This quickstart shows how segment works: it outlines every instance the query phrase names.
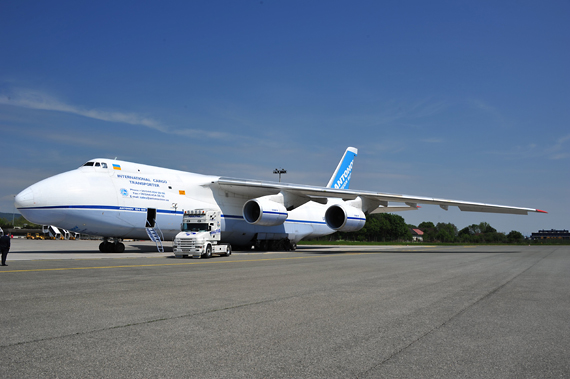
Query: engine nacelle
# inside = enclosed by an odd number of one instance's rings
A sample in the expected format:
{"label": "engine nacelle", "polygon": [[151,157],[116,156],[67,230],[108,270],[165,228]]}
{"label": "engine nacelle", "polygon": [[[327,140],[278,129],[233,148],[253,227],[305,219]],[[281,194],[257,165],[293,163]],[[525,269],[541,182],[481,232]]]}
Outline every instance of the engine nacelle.
{"label": "engine nacelle", "polygon": [[288,217],[288,213],[284,205],[267,199],[258,198],[249,200],[243,205],[243,216],[247,223],[263,226],[274,226],[283,224]]}
{"label": "engine nacelle", "polygon": [[358,231],[364,227],[366,220],[365,214],[361,210],[346,204],[341,203],[330,206],[325,213],[325,220],[329,228],[339,231],[347,232]]}

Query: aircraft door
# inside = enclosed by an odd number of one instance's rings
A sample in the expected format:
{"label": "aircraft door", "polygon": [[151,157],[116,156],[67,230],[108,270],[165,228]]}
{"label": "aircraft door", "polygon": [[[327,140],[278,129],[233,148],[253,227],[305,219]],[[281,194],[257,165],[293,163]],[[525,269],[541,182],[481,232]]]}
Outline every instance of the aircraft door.
{"label": "aircraft door", "polygon": [[155,227],[155,223],[157,211],[153,208],[148,208],[147,211],[146,226],[144,227]]}

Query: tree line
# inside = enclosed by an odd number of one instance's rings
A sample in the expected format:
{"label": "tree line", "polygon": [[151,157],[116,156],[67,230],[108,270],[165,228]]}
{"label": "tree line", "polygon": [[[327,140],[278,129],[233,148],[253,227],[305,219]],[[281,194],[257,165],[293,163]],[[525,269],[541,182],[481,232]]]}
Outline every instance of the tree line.
{"label": "tree line", "polygon": [[479,224],[473,224],[460,230],[452,223],[439,223],[435,225],[431,222],[423,222],[417,227],[424,232],[423,240],[427,242],[450,242],[473,243],[514,243],[521,242],[526,238],[519,232],[514,230],[506,234],[498,231],[486,222],[482,222]]}
{"label": "tree line", "polygon": [[43,226],[36,224],[32,223],[26,220],[23,216],[19,215],[15,217],[14,216],[14,221],[12,224],[12,219],[8,220],[8,219],[4,217],[0,217],[0,227],[4,229],[6,228],[9,229],[16,227],[19,227],[23,229],[35,229],[40,228]]}
{"label": "tree line", "polygon": [[412,236],[411,229],[419,229],[424,233],[422,237],[424,242],[470,243],[515,243],[524,241],[525,237],[519,232],[514,230],[507,234],[499,232],[485,221],[479,224],[473,224],[460,230],[452,223],[443,223],[423,222],[416,226],[414,225],[406,224],[403,217],[395,214],[386,213],[368,215],[365,226],[360,231],[354,232],[339,232],[323,238],[332,241],[337,240],[371,242],[392,242],[399,241],[403,242],[412,240]]}

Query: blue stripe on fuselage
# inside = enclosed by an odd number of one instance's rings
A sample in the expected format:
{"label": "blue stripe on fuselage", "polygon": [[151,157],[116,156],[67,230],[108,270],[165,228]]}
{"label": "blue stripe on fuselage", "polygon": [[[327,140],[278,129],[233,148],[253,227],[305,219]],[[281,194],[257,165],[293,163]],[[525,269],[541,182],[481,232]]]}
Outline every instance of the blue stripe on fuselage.
{"label": "blue stripe on fuselage", "polygon": [[[67,205],[63,206],[49,206],[35,207],[17,208],[22,210],[63,209],[82,209],[105,210],[125,211],[138,212],[146,212],[147,208],[116,206],[88,205]],[[284,221],[290,223],[294,223],[319,224],[326,225],[326,222],[320,221],[302,220],[298,220],[288,219]],[[182,215],[185,213],[182,211],[175,211],[171,210],[157,209],[157,213]],[[228,215],[222,214],[222,218],[241,220],[243,220],[243,216],[232,215]],[[275,213],[277,214],[282,214],[284,213]],[[267,212],[270,213],[274,213],[276,212]]]}

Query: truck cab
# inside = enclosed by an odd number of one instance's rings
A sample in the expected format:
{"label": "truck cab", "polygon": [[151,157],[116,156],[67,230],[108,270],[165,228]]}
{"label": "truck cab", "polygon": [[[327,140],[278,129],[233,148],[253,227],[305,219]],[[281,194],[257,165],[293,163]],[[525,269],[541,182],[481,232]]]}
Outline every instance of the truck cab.
{"label": "truck cab", "polygon": [[173,251],[176,258],[192,256],[194,258],[209,258],[214,254],[218,254],[227,256],[231,255],[231,245],[220,243],[221,237],[221,211],[210,209],[197,209],[184,212],[183,219],[181,226],[181,232],[177,234],[173,241]]}

